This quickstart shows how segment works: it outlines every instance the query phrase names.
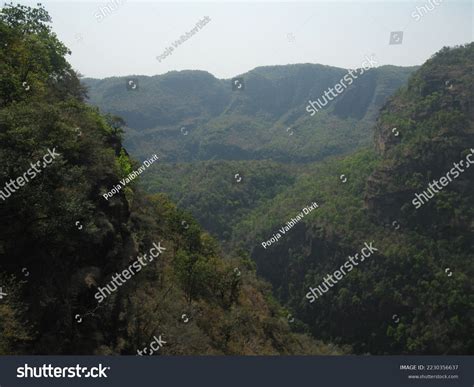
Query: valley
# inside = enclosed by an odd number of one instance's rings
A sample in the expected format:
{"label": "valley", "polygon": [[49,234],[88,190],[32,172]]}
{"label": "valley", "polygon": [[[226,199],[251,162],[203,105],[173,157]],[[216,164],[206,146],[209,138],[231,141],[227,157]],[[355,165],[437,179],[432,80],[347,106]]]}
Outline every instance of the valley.
{"label": "valley", "polygon": [[[442,199],[418,213],[411,208],[409,194],[438,169],[467,150],[472,141],[472,92],[467,85],[472,84],[473,44],[464,47],[443,50],[420,68],[400,68],[388,66],[370,70],[323,110],[312,116],[305,111],[305,104],[343,76],[343,69],[310,64],[258,68],[242,75],[246,90],[233,93],[228,81],[216,79],[209,74],[190,72],[170,73],[160,77],[140,78],[145,93],[153,107],[139,107],[132,98],[142,99],[117,90],[124,79],[84,80],[90,91],[90,101],[110,113],[122,115],[127,123],[125,139],[133,156],[140,158],[152,149],[160,149],[164,161],[142,181],[143,190],[152,193],[166,193],[221,242],[223,254],[229,259],[250,255],[259,276],[271,283],[275,297],[297,317],[296,329],[309,329],[313,337],[343,346],[349,344],[356,353],[393,354],[457,353],[472,349],[472,342],[465,342],[468,317],[454,327],[449,322],[472,302],[469,296],[461,296],[461,289],[466,287],[473,253],[472,209],[469,203],[472,192],[472,170]],[[305,293],[366,240],[372,240],[381,250],[375,257],[343,279],[343,283],[329,295],[310,303],[305,302]],[[278,237],[277,230],[309,203],[318,202],[318,209],[302,217]],[[443,273],[448,266],[457,266],[459,274],[455,282]],[[449,333],[450,345],[438,341],[438,330]],[[194,108],[179,109],[184,100],[195,101]],[[163,95],[172,82],[176,99]],[[456,89],[445,87],[446,79],[455,80]],[[402,324],[394,324],[392,315],[401,316]],[[434,331],[426,324],[428,320],[437,327]],[[451,307],[439,309],[446,302]]]}

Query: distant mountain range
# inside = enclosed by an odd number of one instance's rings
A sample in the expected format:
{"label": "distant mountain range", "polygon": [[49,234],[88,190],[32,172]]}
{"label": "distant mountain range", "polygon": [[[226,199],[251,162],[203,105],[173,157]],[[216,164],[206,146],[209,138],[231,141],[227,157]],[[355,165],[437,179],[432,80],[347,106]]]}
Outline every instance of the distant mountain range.
{"label": "distant mountain range", "polygon": [[[140,354],[154,336],[166,338],[158,355],[290,355],[371,354],[474,355],[473,325],[474,225],[474,43],[440,50],[418,69],[386,66],[367,71],[313,117],[306,109],[309,100],[315,100],[347,74],[345,69],[308,64],[256,68],[232,82],[198,71],[173,72],[152,78],[139,76],[80,81],[65,57],[69,51],[51,30],[49,15],[43,6],[5,5],[0,16],[0,112],[0,174],[4,189],[0,204],[0,283],[7,294],[0,304],[0,355],[120,355]],[[126,119],[126,150],[122,143],[122,118]],[[150,160],[145,171],[135,159]],[[358,266],[351,259],[362,253]],[[48,155],[58,155],[46,165]]]}
{"label": "distant mountain range", "polygon": [[[0,198],[0,299],[0,355],[228,355],[345,354],[349,349],[317,341],[306,334],[291,332],[289,313],[276,302],[267,283],[256,277],[255,268],[248,257],[232,260],[223,259],[218,243],[190,216],[163,195],[145,195],[137,182],[146,172],[128,155],[121,142],[120,119],[98,113],[97,108],[85,103],[84,88],[65,57],[69,52],[52,31],[51,18],[43,6],[32,7],[12,4],[4,5],[0,14],[0,177],[3,192]],[[149,344],[154,337],[163,338],[158,352]],[[144,166],[152,169],[160,162],[150,155]]]}
{"label": "distant mountain range", "polygon": [[[164,161],[189,161],[217,159],[234,160],[269,159],[280,161],[306,162],[321,159],[328,156],[347,153],[370,142],[372,125],[377,113],[389,96],[405,83],[416,67],[384,66],[370,70],[356,79],[347,89],[313,117],[305,110],[309,100],[320,98],[329,87],[333,87],[348,73],[345,69],[315,64],[298,64],[294,65],[259,67],[237,77],[242,89],[232,88],[232,80],[221,80],[204,71],[176,71],[157,76],[112,77],[100,80],[88,78],[81,80],[89,89],[89,102],[102,110],[122,117],[127,123],[125,142],[128,151],[135,157],[142,159],[159,152]],[[126,86],[129,79],[136,84],[134,89]]]}
{"label": "distant mountain range", "polygon": [[[250,256],[260,276],[271,283],[274,296],[295,316],[294,331],[309,332],[314,338],[342,346],[349,345],[354,353],[365,354],[473,354],[474,344],[468,328],[472,325],[472,261],[474,252],[473,167],[451,177],[449,184],[419,208],[412,202],[417,194],[425,192],[432,181],[446,175],[456,161],[466,161],[473,147],[473,102],[474,47],[472,43],[465,46],[443,49],[418,68],[385,66],[368,71],[313,117],[306,111],[307,101],[317,99],[345,75],[347,70],[313,64],[261,67],[239,76],[241,90],[233,91],[231,80],[219,80],[204,72],[174,72],[154,77],[138,77],[139,90],[127,91],[125,77],[83,81],[89,88],[90,101],[105,111],[122,116],[127,121],[126,138],[128,149],[135,157],[144,158],[155,152],[163,154],[163,160],[143,177],[142,184],[149,193],[166,193],[182,208],[191,212],[204,228],[220,240],[227,260]],[[379,250],[312,303],[306,295],[366,244],[371,243]],[[319,208],[297,220],[285,234],[263,247],[280,228],[315,201]]]}

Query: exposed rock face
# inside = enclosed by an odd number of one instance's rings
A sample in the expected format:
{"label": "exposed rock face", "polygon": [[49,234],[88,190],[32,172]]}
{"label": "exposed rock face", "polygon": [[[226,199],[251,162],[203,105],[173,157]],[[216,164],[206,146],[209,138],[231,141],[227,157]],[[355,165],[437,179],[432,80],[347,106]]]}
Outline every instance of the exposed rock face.
{"label": "exposed rock face", "polygon": [[365,204],[377,222],[383,222],[395,219],[403,221],[411,227],[421,226],[431,231],[455,227],[457,232],[469,232],[468,221],[448,207],[455,203],[460,206],[468,200],[473,190],[472,168],[459,173],[459,177],[450,176],[452,181],[435,196],[441,195],[442,199],[435,197],[422,205],[421,209],[416,209],[412,201],[417,193],[421,193],[429,188],[429,184],[447,175],[457,162],[469,163],[464,159],[474,146],[473,82],[474,44],[452,49],[444,49],[425,64],[410,80],[407,87],[396,94],[382,109],[375,128],[374,140],[376,150],[383,159],[380,167],[371,176],[367,182]]}

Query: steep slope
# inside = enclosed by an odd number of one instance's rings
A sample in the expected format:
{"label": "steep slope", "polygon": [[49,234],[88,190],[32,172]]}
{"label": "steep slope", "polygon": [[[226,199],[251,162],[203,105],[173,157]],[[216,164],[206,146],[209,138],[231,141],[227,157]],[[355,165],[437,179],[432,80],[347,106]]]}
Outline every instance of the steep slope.
{"label": "steep slope", "polygon": [[[281,184],[288,185],[297,174],[304,172],[305,168],[301,163],[351,152],[369,143],[371,136],[370,126],[375,122],[375,112],[398,87],[403,84],[414,69],[386,66],[370,70],[358,79],[326,109],[311,117],[305,109],[309,99],[315,99],[336,83],[346,74],[346,70],[320,65],[304,64],[299,65],[259,67],[243,75],[245,91],[231,91],[230,80],[218,80],[208,73],[197,71],[171,72],[162,76],[149,77],[133,76],[139,90],[127,90],[125,77],[101,80],[87,79],[83,82],[89,86],[90,102],[107,111],[122,115],[128,123],[125,135],[127,147],[135,157],[141,158],[159,149],[163,162],[144,177],[145,187],[149,193],[166,192],[181,206],[191,211],[205,228],[222,241],[229,239],[233,226],[250,210],[276,194]],[[249,178],[244,185],[236,184],[235,174]],[[187,163],[175,164],[175,160],[195,160]],[[279,160],[279,164],[261,159]],[[287,166],[287,160],[298,165]]]}
{"label": "steep slope", "polygon": [[[474,354],[474,344],[472,336],[474,298],[472,285],[474,249],[473,208],[473,169],[468,160],[474,161],[472,141],[473,125],[472,105],[473,63],[474,44],[442,50],[419,69],[410,80],[406,89],[400,90],[383,108],[375,129],[376,150],[365,150],[346,158],[312,165],[287,189],[246,215],[235,227],[232,235],[234,249],[251,250],[259,273],[272,283],[276,297],[294,311],[295,315],[310,326],[314,337],[352,345],[356,353],[391,354]],[[320,207],[306,215],[274,241],[262,246],[288,222],[314,201]],[[364,247],[366,242],[378,250],[362,262],[345,266],[346,271],[343,276],[340,269]],[[414,200],[424,190],[431,198],[420,207]],[[428,193],[428,187],[433,180],[442,181],[442,189]],[[455,162],[463,171],[456,172]],[[333,276],[335,283],[329,280],[328,273]]]}
{"label": "steep slope", "polygon": [[[267,159],[303,162],[321,159],[328,156],[347,153],[369,143],[371,133],[369,129],[374,121],[375,113],[392,93],[407,81],[409,74],[416,69],[387,66],[368,70],[357,78],[341,95],[315,116],[311,116],[306,109],[309,100],[320,98],[328,88],[333,87],[347,74],[347,70],[328,66],[308,64],[260,67],[239,76],[245,82],[242,90],[233,91],[231,80],[219,80],[208,73],[200,71],[171,72],[164,75],[149,77],[142,76],[116,77],[102,80],[84,79],[83,83],[89,87],[89,101],[103,110],[123,117],[127,123],[125,143],[132,155],[142,160],[153,149],[163,155],[165,161],[190,161],[216,159],[234,160]],[[137,88],[131,90],[125,86],[129,78],[138,83]]]}
{"label": "steep slope", "polygon": [[229,240],[236,225],[255,208],[272,199],[280,192],[294,183],[296,177],[302,170],[301,166],[293,166],[266,160],[238,161],[212,161],[189,163],[163,163],[149,172],[143,180],[143,188],[148,192],[152,193],[167,192],[180,208],[184,208],[193,214],[205,230],[209,232],[222,242]]}
{"label": "steep slope", "polygon": [[[50,30],[51,19],[44,8],[6,5],[0,16],[0,180],[2,184],[0,202],[0,282],[7,296],[0,300],[0,354],[134,354],[148,347],[157,336],[163,345],[157,354],[330,354],[339,352],[338,348],[313,341],[307,335],[291,333],[286,312],[271,298],[269,286],[256,278],[252,262],[244,257],[230,261],[222,260],[218,245],[189,215],[179,210],[164,196],[145,197],[136,186],[132,173],[143,166],[130,159],[121,143],[121,120],[112,116],[101,116],[96,109],[84,103],[84,91],[75,73],[65,59],[68,50]],[[118,183],[128,177],[130,182]]]}
{"label": "steep slope", "polygon": [[[383,156],[384,161],[370,177],[365,204],[380,222],[394,217],[409,227],[434,238],[450,235],[466,242],[466,248],[473,249],[474,214],[472,204],[473,183],[469,160],[474,160],[469,154],[474,152],[474,88],[474,51],[471,45],[462,50],[444,49],[426,63],[410,81],[408,88],[398,93],[397,98],[383,108],[375,129],[375,143],[377,152]],[[399,135],[395,137],[392,129],[396,127]]]}

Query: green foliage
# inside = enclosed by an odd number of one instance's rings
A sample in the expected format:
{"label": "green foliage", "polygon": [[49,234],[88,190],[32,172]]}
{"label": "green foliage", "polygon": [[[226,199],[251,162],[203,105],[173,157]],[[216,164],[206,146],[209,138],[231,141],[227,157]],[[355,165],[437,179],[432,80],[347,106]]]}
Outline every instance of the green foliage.
{"label": "green foliage", "polygon": [[197,163],[167,164],[157,165],[148,171],[143,185],[148,192],[166,192],[181,206],[185,208],[195,216],[203,227],[223,240],[228,240],[233,227],[244,216],[254,208],[266,201],[270,200],[279,192],[293,183],[297,168],[269,161],[235,162],[210,161]]}
{"label": "green foliage", "polygon": [[[56,159],[0,203],[0,283],[9,296],[0,303],[0,355],[23,354],[131,354],[148,345],[154,335],[164,334],[167,344],[160,354],[245,354],[338,353],[338,349],[290,332],[287,322],[278,319],[280,305],[267,306],[268,287],[256,278],[248,264],[222,259],[217,242],[204,232],[190,215],[181,211],[162,194],[148,198],[132,184],[108,199],[102,196],[136,167],[121,144],[123,120],[111,115],[101,116],[97,109],[84,103],[84,89],[64,57],[68,52],[49,28],[50,17],[43,8],[7,5],[0,15],[0,188],[7,195],[4,184],[24,174],[51,149],[60,154]],[[160,243],[166,250],[100,304],[95,294],[140,255],[150,250],[154,243]],[[24,268],[29,272],[28,281],[20,281]],[[192,320],[185,326],[182,313],[188,313]],[[235,268],[240,266],[242,276],[236,277]],[[183,220],[190,226],[184,229]]]}
{"label": "green foliage", "polygon": [[8,277],[0,273],[0,282],[2,285],[2,291],[6,293],[0,304],[0,355],[13,355],[20,354],[28,345],[31,338],[31,326],[24,325],[26,307],[18,295],[23,292],[22,285],[18,283],[16,277]]}
{"label": "green foliage", "polygon": [[119,155],[116,160],[120,173],[120,177],[125,177],[129,175],[133,170],[132,162],[131,161],[129,157],[126,153],[123,147],[120,151]]}
{"label": "green foliage", "polygon": [[199,71],[170,72],[163,75],[150,77],[138,76],[139,90],[131,94],[125,87],[126,78],[114,77],[101,80],[84,78],[83,83],[89,87],[90,102],[105,111],[121,115],[127,123],[126,147],[132,155],[143,160],[155,152],[163,155],[163,160],[171,162],[183,162],[213,160],[254,160],[269,159],[281,162],[306,162],[320,160],[330,156],[347,154],[369,144],[372,136],[370,129],[374,122],[377,111],[397,88],[404,84],[415,68],[403,68],[392,66],[384,66],[371,70],[359,79],[325,109],[312,116],[305,110],[309,100],[316,100],[343,78],[347,70],[321,65],[301,64],[295,65],[259,67],[243,75],[246,89],[241,93],[232,92],[229,80],[220,80],[205,72]]}
{"label": "green foliage", "polygon": [[[375,150],[364,149],[344,158],[294,165],[275,163],[265,160],[196,162],[188,164],[165,165],[145,182],[145,187],[154,192],[169,192],[179,205],[191,211],[204,226],[225,243],[227,257],[240,257],[250,250],[259,274],[270,282],[275,296],[316,338],[342,346],[349,345],[356,354],[474,354],[474,343],[470,331],[474,323],[469,312],[474,306],[471,278],[473,274],[473,168],[468,169],[417,211],[411,201],[415,194],[427,189],[429,182],[446,175],[454,163],[464,159],[472,147],[472,113],[474,61],[474,44],[453,49],[444,49],[419,69],[408,82],[383,108],[375,126]],[[333,272],[371,240],[380,253],[368,259],[312,304],[305,297],[309,287],[319,285],[326,274]],[[292,217],[315,200],[320,206],[274,244],[264,250],[261,245]],[[241,172],[244,178],[240,185],[230,184],[232,173]],[[331,123],[324,112],[318,118],[325,129]],[[399,130],[401,136],[393,136],[394,126]],[[347,177],[345,184],[341,180],[341,174]],[[173,181],[174,171],[180,179]],[[295,150],[305,149],[301,144]]]}

